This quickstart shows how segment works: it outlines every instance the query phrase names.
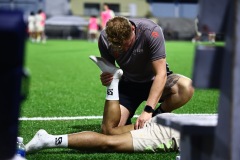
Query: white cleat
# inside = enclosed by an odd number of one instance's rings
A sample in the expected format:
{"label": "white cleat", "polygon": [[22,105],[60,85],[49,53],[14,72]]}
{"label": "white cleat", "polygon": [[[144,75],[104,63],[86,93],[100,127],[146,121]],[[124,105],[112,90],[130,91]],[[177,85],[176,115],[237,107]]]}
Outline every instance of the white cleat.
{"label": "white cleat", "polygon": [[41,129],[35,134],[35,135],[29,143],[25,146],[27,154],[28,152],[32,152],[35,151],[40,150],[47,147],[45,142],[48,136],[48,134],[45,130]]}
{"label": "white cleat", "polygon": [[103,58],[102,57],[90,56],[89,58],[96,64],[97,64],[99,68],[100,68],[102,72],[107,72],[113,74],[113,78],[121,78],[122,74],[123,76],[123,71],[119,68],[118,68]]}

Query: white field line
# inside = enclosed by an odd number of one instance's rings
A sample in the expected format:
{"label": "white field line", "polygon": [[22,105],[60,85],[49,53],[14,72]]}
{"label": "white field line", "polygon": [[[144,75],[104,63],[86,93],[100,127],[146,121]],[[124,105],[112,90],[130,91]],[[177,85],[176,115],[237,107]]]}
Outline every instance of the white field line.
{"label": "white field line", "polygon": [[[100,116],[77,116],[75,117],[20,117],[19,120],[22,121],[44,121],[59,120],[76,120],[91,119],[101,119],[104,117]],[[213,114],[193,114],[196,115],[215,115]],[[139,117],[139,115],[134,115],[134,119],[135,118]],[[190,115],[188,114],[180,114],[183,115]]]}
{"label": "white field line", "polygon": [[[59,120],[76,120],[91,119],[101,119],[104,117],[102,116],[78,116],[76,117],[20,117],[19,120],[22,121],[44,121]],[[138,115],[133,116],[136,117],[138,117]]]}
{"label": "white field line", "polygon": [[78,116],[76,117],[23,117],[19,118],[19,120],[24,121],[44,121],[59,120],[75,120],[90,119],[102,119],[102,116]]}

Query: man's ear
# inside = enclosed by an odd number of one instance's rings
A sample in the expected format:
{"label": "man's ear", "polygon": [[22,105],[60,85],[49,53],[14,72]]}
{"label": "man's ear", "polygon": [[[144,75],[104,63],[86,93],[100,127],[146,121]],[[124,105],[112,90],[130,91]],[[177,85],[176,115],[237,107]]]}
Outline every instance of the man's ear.
{"label": "man's ear", "polygon": [[132,31],[135,31],[135,26],[133,25],[131,25]]}

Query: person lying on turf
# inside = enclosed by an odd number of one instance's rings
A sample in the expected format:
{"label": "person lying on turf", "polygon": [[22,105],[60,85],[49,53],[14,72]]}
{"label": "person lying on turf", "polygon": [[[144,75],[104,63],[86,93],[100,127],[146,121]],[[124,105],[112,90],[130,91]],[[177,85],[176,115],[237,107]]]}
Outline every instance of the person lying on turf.
{"label": "person lying on turf", "polygon": [[[173,114],[171,113],[163,113],[152,118],[146,122],[143,128],[139,129],[135,129],[133,124],[114,128],[114,135],[107,135],[95,132],[89,131],[85,131],[76,133],[59,135],[53,135],[49,134],[43,129],[39,130],[32,139],[26,145],[26,153],[35,152],[43,149],[52,148],[67,148],[74,149],[82,151],[89,151],[112,152],[142,152],[147,151],[158,152],[179,151],[179,146],[180,136],[179,132],[171,128],[163,126],[157,123],[157,119],[159,116],[163,116],[167,114]],[[109,65],[107,61],[100,57],[90,56],[90,57],[99,67],[103,71],[107,71],[113,74],[114,82],[118,82],[121,77],[123,73],[121,69],[114,67],[116,66]],[[120,106],[118,98],[118,85],[114,85],[114,88],[111,84],[107,87],[107,91],[105,105],[107,107],[111,107],[118,108],[120,114]],[[111,91],[111,94],[108,93]]]}

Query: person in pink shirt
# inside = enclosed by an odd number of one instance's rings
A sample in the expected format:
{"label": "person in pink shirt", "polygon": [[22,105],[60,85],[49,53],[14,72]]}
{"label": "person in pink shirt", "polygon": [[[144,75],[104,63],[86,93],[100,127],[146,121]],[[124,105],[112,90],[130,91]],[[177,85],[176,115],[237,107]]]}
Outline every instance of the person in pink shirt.
{"label": "person in pink shirt", "polygon": [[45,26],[46,14],[40,9],[39,8],[38,14],[36,16],[36,22],[37,38],[37,42],[43,41],[41,42],[45,43],[46,42],[45,35]]}
{"label": "person in pink shirt", "polygon": [[88,30],[89,36],[89,40],[93,42],[97,42],[98,25],[98,20],[96,16],[92,15],[89,20]]}
{"label": "person in pink shirt", "polygon": [[107,3],[104,3],[103,6],[104,10],[105,11],[101,12],[101,23],[102,29],[104,29],[106,25],[107,21],[115,16],[114,12],[110,9]]}

